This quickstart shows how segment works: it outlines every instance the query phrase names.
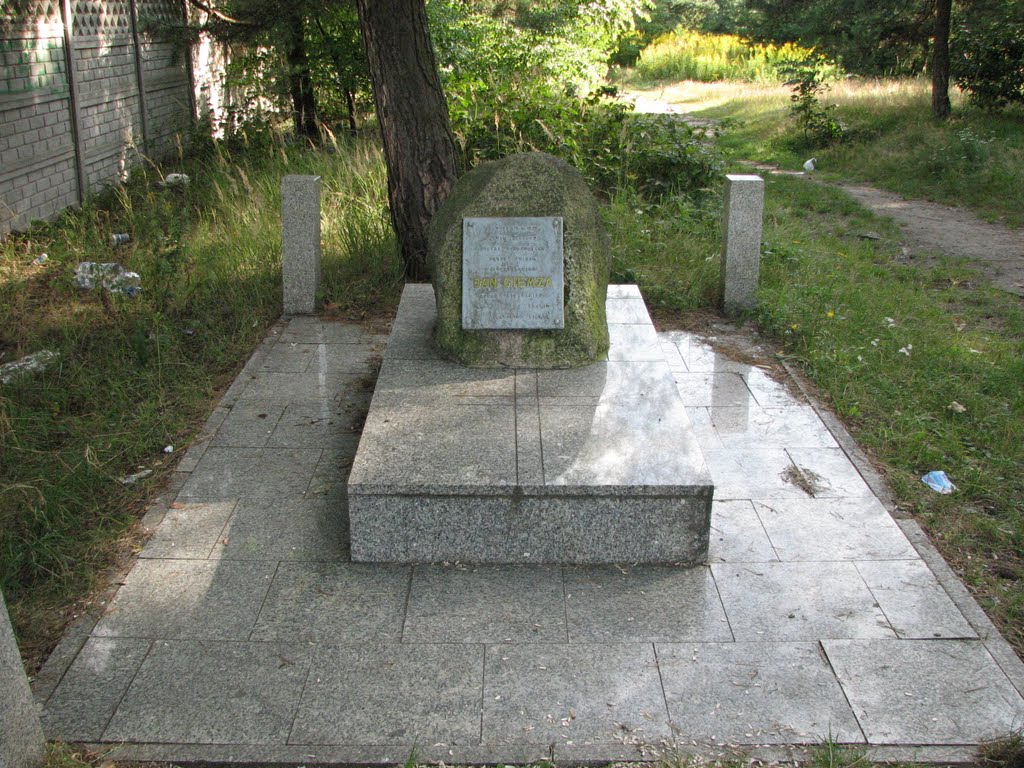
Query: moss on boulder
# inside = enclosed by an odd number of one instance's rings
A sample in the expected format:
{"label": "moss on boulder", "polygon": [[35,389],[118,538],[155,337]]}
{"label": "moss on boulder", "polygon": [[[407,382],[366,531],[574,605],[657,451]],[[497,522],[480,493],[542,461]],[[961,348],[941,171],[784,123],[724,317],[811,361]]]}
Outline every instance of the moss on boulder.
{"label": "moss on boulder", "polygon": [[[516,155],[481,165],[461,178],[447,202],[432,218],[429,241],[429,258],[437,306],[436,344],[443,354],[471,367],[513,367],[558,368],[580,367],[606,357],[609,342],[605,305],[610,267],[610,247],[596,201],[582,176],[571,165],[551,155],[537,152]],[[548,330],[465,330],[462,326],[462,291],[463,217],[549,217],[563,218],[564,328]]]}

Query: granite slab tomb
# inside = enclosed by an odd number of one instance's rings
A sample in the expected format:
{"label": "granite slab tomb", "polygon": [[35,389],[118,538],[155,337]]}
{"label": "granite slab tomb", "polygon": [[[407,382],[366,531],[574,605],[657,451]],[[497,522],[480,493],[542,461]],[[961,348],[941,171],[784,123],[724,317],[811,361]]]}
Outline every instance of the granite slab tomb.
{"label": "granite slab tomb", "polygon": [[607,360],[572,369],[499,368],[473,369],[442,359],[432,342],[437,313],[433,289],[429,284],[406,285],[347,486],[352,560],[364,562],[594,563],[618,562],[692,564],[706,562],[713,486],[702,455],[637,286],[609,286],[606,307],[610,344]]}

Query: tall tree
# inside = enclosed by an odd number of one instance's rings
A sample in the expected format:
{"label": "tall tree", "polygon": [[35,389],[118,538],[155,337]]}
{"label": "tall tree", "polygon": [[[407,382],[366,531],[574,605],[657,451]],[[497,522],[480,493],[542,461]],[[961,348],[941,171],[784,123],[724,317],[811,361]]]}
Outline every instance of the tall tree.
{"label": "tall tree", "polygon": [[933,44],[931,62],[932,88],[932,113],[938,119],[947,119],[952,111],[949,95],[950,69],[950,55],[949,44],[951,25],[952,0],[936,0]]}
{"label": "tall tree", "polygon": [[424,0],[356,0],[386,158],[391,216],[398,237],[407,276],[415,280],[429,279],[427,244],[429,221],[450,194],[458,175],[456,149],[449,122],[447,106],[435,60]]}

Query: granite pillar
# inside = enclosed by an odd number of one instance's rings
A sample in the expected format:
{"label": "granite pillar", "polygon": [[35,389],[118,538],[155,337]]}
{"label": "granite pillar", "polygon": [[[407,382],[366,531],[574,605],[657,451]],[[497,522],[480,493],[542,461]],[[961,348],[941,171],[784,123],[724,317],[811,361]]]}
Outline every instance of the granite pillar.
{"label": "granite pillar", "polygon": [[316,314],[316,297],[319,285],[321,253],[320,201],[321,180],[320,176],[288,175],[283,178],[281,186],[282,210],[282,249],[283,315]]}
{"label": "granite pillar", "polygon": [[725,314],[735,314],[755,307],[761,245],[764,198],[764,180],[758,175],[730,175],[726,175],[725,210],[723,220],[723,239],[719,298]]}

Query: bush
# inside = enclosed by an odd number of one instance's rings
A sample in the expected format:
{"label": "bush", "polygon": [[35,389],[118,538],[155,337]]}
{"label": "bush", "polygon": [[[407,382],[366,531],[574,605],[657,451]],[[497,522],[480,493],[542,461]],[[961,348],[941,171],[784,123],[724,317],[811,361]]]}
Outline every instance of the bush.
{"label": "bush", "polygon": [[[755,44],[734,35],[707,34],[690,30],[678,29],[657,39],[641,53],[636,69],[639,77],[655,80],[694,80],[708,82],[727,80],[758,82],[779,82],[785,79],[783,71],[791,62],[806,60],[813,56],[812,50],[790,43],[779,46],[771,44]],[[837,78],[840,73],[838,66],[819,56],[822,79]]]}
{"label": "bush", "polygon": [[1008,5],[1003,13],[995,14],[971,13],[957,23],[952,46],[954,55],[951,63],[956,84],[970,95],[974,102],[985,109],[997,109],[1012,103],[1024,103],[1024,11],[1018,9],[1013,13]]}

